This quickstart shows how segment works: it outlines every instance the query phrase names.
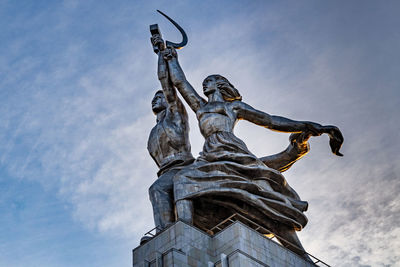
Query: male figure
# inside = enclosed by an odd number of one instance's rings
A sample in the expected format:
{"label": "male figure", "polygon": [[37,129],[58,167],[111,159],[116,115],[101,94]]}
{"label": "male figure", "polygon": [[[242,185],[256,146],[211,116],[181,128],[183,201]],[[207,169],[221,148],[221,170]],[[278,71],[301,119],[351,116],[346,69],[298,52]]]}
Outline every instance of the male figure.
{"label": "male figure", "polygon": [[[158,56],[158,77],[162,86],[163,90],[157,91],[152,101],[152,109],[157,118],[157,122],[150,134],[148,142],[148,151],[160,169],[158,172],[158,178],[149,189],[149,193],[153,208],[154,221],[158,232],[166,228],[176,221],[175,214],[175,207],[173,193],[173,178],[177,172],[194,161],[192,154],[188,135],[189,131],[188,117],[185,109],[182,103],[178,97],[169,77],[168,67],[166,62],[159,51]],[[311,135],[310,133],[291,134],[289,147],[280,153],[274,155],[260,158],[266,165],[281,172],[287,170],[295,162],[308,152],[308,140]],[[159,35],[154,35],[152,38],[153,45],[163,42]]]}
{"label": "male figure", "polygon": [[159,52],[158,66],[158,75],[163,91],[157,91],[152,101],[152,108],[153,112],[157,117],[156,124],[151,131],[148,142],[148,151],[160,169],[158,172],[158,178],[149,189],[150,198],[153,208],[154,221],[158,232],[166,228],[175,221],[175,212],[173,192],[173,178],[175,174],[185,166],[193,162],[194,159],[191,153],[191,148],[189,140],[189,126],[187,113],[181,101],[177,96],[175,89],[170,81],[169,77],[167,64]]}

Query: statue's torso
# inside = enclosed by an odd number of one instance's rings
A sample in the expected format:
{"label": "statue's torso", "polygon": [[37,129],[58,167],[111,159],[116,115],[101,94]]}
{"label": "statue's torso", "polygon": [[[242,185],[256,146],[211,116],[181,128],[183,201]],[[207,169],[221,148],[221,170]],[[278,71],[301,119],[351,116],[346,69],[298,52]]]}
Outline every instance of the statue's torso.
{"label": "statue's torso", "polygon": [[179,120],[174,120],[173,114],[169,114],[160,120],[153,128],[150,133],[147,147],[150,154],[160,169],[170,165],[172,162],[185,161],[188,159],[193,159],[188,135],[189,129],[187,119],[182,116]]}
{"label": "statue's torso", "polygon": [[225,102],[209,102],[197,111],[196,115],[198,119],[199,123],[199,127],[202,134],[205,138],[216,132],[233,132],[233,128],[237,120],[236,115],[231,108],[229,103]]}

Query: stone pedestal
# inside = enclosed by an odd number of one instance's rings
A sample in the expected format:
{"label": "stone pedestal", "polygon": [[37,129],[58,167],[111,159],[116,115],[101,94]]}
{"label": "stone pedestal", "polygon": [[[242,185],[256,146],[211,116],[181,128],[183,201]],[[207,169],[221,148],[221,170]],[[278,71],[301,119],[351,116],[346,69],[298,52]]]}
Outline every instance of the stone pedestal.
{"label": "stone pedestal", "polygon": [[237,221],[213,236],[185,223],[179,221],[144,244],[138,247],[133,250],[133,267],[168,267],[172,266],[177,267],[199,266],[212,267],[236,267],[240,266],[253,267],[275,266],[300,267],[310,267],[315,265],[304,260],[296,254],[265,237],[256,231]]}

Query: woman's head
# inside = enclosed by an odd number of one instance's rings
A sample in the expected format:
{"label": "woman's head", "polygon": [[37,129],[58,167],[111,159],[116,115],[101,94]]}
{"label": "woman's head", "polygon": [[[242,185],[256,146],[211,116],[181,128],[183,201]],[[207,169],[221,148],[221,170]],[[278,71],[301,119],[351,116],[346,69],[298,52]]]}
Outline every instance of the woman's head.
{"label": "woman's head", "polygon": [[203,86],[204,94],[207,95],[213,92],[215,89],[219,91],[223,97],[225,101],[230,101],[241,100],[242,98],[238,90],[224,77],[220,75],[216,74],[207,77],[203,82]]}

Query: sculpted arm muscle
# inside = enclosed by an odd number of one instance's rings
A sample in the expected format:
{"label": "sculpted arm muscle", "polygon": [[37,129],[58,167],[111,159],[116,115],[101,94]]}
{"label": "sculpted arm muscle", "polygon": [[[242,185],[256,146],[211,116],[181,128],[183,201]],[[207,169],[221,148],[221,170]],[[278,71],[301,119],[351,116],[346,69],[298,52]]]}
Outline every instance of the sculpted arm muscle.
{"label": "sculpted arm muscle", "polygon": [[291,120],[287,118],[278,116],[273,116],[261,111],[255,109],[249,105],[239,101],[236,101],[232,103],[234,106],[233,108],[237,115],[238,119],[244,119],[254,123],[261,126],[268,128],[275,131],[296,133],[305,132],[310,132],[314,136],[318,136],[324,133],[328,134],[330,138],[330,142],[329,142],[332,152],[339,156],[343,156],[339,151],[344,141],[343,136],[340,130],[335,126],[330,125],[326,126],[323,126],[317,123],[312,122],[308,121],[299,121]]}
{"label": "sculpted arm muscle", "polygon": [[178,99],[175,88],[174,88],[169,76],[168,66],[167,63],[160,53],[159,55],[158,62],[158,78],[161,84],[163,92],[165,96],[165,98],[170,108],[174,110],[177,108],[177,103]]}
{"label": "sculpted arm muscle", "polygon": [[[183,71],[180,66],[178,61],[176,55],[168,57],[168,64],[170,77],[173,84],[178,90],[182,96],[194,112],[197,112],[198,109],[207,102],[201,97],[198,94],[189,82],[187,81]],[[176,53],[174,50],[172,53]]]}
{"label": "sculpted arm muscle", "polygon": [[295,133],[309,130],[318,135],[322,133],[320,131],[322,126],[319,124],[307,121],[297,121],[286,118],[285,117],[270,115],[266,113],[259,110],[255,109],[249,105],[239,101],[237,101],[234,107],[237,113],[239,119],[244,119],[256,124],[270,129],[275,131],[286,132],[290,132]]}
{"label": "sculpted arm muscle", "polygon": [[289,169],[294,163],[300,159],[309,152],[309,147],[308,140],[311,136],[311,133],[301,132],[303,133],[292,133],[289,139],[290,143],[288,147],[283,151],[279,153],[273,155],[267,156],[260,158],[263,163],[269,167],[277,170],[283,172]]}

